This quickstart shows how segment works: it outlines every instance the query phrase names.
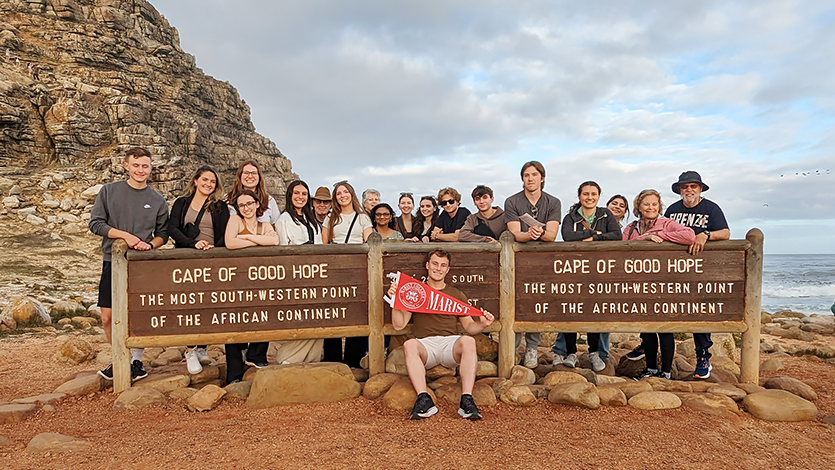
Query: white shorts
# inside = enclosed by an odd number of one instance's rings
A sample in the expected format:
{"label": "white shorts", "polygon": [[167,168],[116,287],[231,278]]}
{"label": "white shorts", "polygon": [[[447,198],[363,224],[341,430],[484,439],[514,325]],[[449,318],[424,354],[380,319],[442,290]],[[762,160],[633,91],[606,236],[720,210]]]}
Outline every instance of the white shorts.
{"label": "white shorts", "polygon": [[454,344],[461,335],[454,335],[452,336],[433,336],[420,339],[416,339],[424,346],[427,352],[427,360],[425,364],[425,369],[430,369],[440,364],[450,369],[456,368],[459,364],[454,360],[453,353],[453,348]]}

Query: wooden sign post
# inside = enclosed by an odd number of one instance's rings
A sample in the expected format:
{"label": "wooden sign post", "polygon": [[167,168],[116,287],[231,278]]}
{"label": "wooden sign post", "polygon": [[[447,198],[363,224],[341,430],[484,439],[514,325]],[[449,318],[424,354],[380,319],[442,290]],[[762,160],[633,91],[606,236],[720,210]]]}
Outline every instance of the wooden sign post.
{"label": "wooden sign post", "polygon": [[446,280],[468,296],[472,305],[491,311],[498,319],[486,332],[499,334],[499,375],[508,378],[515,361],[515,332],[742,332],[741,382],[757,383],[758,369],[763,235],[753,228],[744,240],[710,242],[698,256],[688,255],[687,247],[664,242],[516,243],[510,233],[504,233],[499,243],[382,243],[380,234],[372,234],[367,244],[257,247],[231,251],[219,247],[208,251],[188,249],[129,251],[123,240],[113,243],[113,337],[114,391],[119,392],[130,386],[129,347],[173,346],[191,344],[222,344],[272,340],[369,336],[369,374],[381,374],[385,368],[384,336],[409,334],[409,328],[397,332],[390,324],[390,310],[382,298],[389,284],[384,274],[398,270],[419,279],[426,275],[424,255],[436,247],[452,253],[451,269]]}

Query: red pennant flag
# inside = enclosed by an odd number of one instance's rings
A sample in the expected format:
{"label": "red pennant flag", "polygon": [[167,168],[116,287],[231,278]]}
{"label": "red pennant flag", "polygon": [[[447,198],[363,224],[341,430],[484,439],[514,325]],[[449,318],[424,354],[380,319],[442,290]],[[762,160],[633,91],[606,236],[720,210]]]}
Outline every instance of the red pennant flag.
{"label": "red pennant flag", "polygon": [[462,316],[483,316],[483,312],[479,309],[475,308],[470,305],[429,286],[401,272],[388,274],[395,284],[397,291],[394,299],[384,297],[391,307],[395,309],[421,313]]}

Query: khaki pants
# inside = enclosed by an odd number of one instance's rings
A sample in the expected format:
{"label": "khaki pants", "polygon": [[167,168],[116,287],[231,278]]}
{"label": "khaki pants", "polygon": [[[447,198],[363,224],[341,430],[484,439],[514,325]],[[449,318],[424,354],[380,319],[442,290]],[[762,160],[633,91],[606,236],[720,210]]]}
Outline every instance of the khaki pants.
{"label": "khaki pants", "polygon": [[306,339],[304,340],[294,340],[280,341],[276,342],[278,348],[275,358],[276,363],[280,364],[284,362],[295,363],[301,363],[320,362],[322,359],[324,339]]}

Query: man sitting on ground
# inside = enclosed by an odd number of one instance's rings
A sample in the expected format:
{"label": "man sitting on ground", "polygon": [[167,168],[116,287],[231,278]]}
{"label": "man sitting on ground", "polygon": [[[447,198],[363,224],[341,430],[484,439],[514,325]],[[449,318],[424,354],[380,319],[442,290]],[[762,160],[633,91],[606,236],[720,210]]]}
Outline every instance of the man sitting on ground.
{"label": "man sitting on ground", "polygon": [[[477,321],[468,316],[461,316],[414,313],[408,311],[392,309],[392,323],[395,329],[403,330],[412,318],[412,337],[404,343],[404,349],[407,371],[411,382],[418,395],[411,414],[411,419],[420,419],[430,417],[438,411],[427,390],[426,377],[426,370],[440,364],[450,369],[459,368],[462,391],[458,413],[461,417],[472,420],[481,419],[481,414],[474,401],[472,394],[475,379],[477,360],[476,343],[472,336],[458,335],[457,326],[458,321],[469,335],[479,334],[494,321],[493,315],[486,311]],[[444,281],[450,269],[450,254],[437,248],[426,256],[427,284],[432,288],[467,303],[467,296]],[[387,293],[393,299],[397,293],[394,282]]]}

